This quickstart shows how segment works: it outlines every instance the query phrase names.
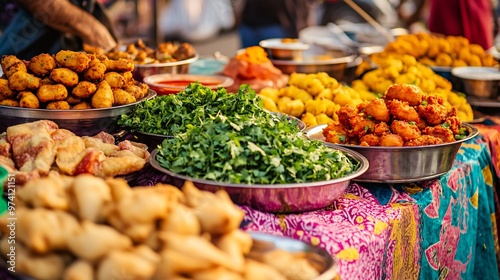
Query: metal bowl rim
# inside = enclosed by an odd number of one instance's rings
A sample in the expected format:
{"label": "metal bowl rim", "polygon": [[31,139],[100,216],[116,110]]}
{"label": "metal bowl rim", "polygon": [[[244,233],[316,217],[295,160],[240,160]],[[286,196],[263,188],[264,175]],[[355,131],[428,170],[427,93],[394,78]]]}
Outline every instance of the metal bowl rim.
{"label": "metal bowl rim", "polygon": [[324,259],[332,264],[319,274],[319,276],[312,280],[330,280],[338,274],[337,272],[338,260],[324,248],[318,246],[314,246],[311,244],[301,240],[286,236],[281,236],[255,231],[246,231],[252,238],[252,240],[263,241],[272,240],[268,242],[277,243],[281,241],[279,240],[284,240],[296,243],[300,243],[309,250],[319,255],[323,258],[328,256],[328,259]]}
{"label": "metal bowl rim", "polygon": [[[463,139],[457,140],[451,142],[439,144],[420,146],[411,146],[395,147],[373,146],[364,146],[356,145],[340,144],[327,142],[324,140],[315,139],[328,145],[336,147],[343,147],[348,149],[367,150],[395,151],[419,150],[424,149],[437,148],[446,146],[450,146],[464,142],[470,140],[478,135],[479,131],[476,127],[466,122],[462,122],[462,126],[467,127],[470,132],[468,136]],[[322,127],[326,127],[328,124],[322,124],[314,126],[305,129],[304,133],[308,139],[314,139],[310,137],[308,133],[312,130],[316,128]]]}
{"label": "metal bowl rim", "polygon": [[335,147],[332,149],[336,149],[345,153],[355,159],[360,163],[360,167],[354,172],[343,177],[325,181],[321,181],[301,183],[277,184],[241,184],[220,182],[211,180],[201,179],[181,175],[171,171],[161,166],[157,160],[156,157],[160,149],[157,148],[151,152],[150,159],[151,166],[157,170],[175,178],[181,179],[207,185],[222,187],[233,188],[262,189],[286,189],[301,188],[320,187],[340,183],[347,182],[350,180],[360,176],[368,170],[369,164],[368,160],[364,156],[357,152],[343,147]]}
{"label": "metal bowl rim", "polygon": [[[474,66],[464,66],[462,67],[455,67],[451,69],[451,74],[456,77],[464,80],[471,81],[493,82],[500,81],[500,72],[498,68],[496,67]],[[485,70],[483,71],[481,72],[486,72],[486,70],[497,72],[495,73],[495,77],[486,77],[488,76],[483,77],[475,76],[474,78],[468,75],[472,72],[468,72],[464,73],[463,71],[468,70],[474,70]]]}
{"label": "metal bowl rim", "polygon": [[[310,48],[309,44],[300,41],[300,40],[296,42],[284,43],[280,41],[287,38],[270,38],[272,39],[267,39],[259,41],[259,46],[265,49],[273,50],[292,51],[300,51],[305,50]],[[281,44],[273,45],[271,44],[275,42],[277,42]]]}
{"label": "metal bowl rim", "polygon": [[[220,75],[206,75],[184,74],[180,74],[164,73],[162,74],[157,74],[151,75],[144,77],[143,82],[153,87],[164,89],[185,89],[185,86],[176,86],[165,84],[161,84],[157,82],[151,81],[157,78],[166,78],[166,81],[169,81],[169,78],[189,78],[196,77],[206,79],[204,78],[211,79],[216,79],[220,81],[219,85],[209,86],[209,88],[212,87],[216,88],[219,87],[229,87],[233,85],[235,81],[231,77]],[[200,80],[198,79],[194,79],[191,83]]]}
{"label": "metal bowl rim", "polygon": [[59,117],[67,117],[67,115],[75,112],[82,113],[100,113],[110,111],[114,111],[136,105],[144,101],[154,98],[158,94],[153,90],[148,88],[148,94],[144,97],[139,100],[135,101],[135,102],[124,105],[114,106],[107,108],[95,108],[91,109],[71,110],[73,109],[68,110],[56,109],[58,110],[44,109],[34,109],[8,106],[0,105],[0,111],[5,110],[9,111],[10,110],[16,111],[25,112],[29,114],[39,114],[50,113],[50,116],[40,116],[40,118],[54,119],[58,119],[58,114],[59,115],[64,115]]}
{"label": "metal bowl rim", "polygon": [[298,61],[290,60],[271,60],[272,64],[281,66],[284,65],[305,66],[333,65],[338,64],[348,63],[352,62],[357,57],[354,53],[353,55],[350,55],[342,57],[335,58],[324,60],[312,60],[314,61],[306,60],[296,60]]}
{"label": "metal bowl rim", "polygon": [[199,54],[197,53],[196,52],[195,56],[187,59],[173,62],[156,63],[140,64],[134,64],[134,69],[137,68],[151,68],[162,67],[175,66],[189,64],[198,60],[199,58]]}

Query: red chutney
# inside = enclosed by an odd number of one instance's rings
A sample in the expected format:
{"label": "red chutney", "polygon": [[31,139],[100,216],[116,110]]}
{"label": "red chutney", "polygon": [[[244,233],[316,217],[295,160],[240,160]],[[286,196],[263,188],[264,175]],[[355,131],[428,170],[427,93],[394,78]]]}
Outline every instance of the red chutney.
{"label": "red chutney", "polygon": [[[166,81],[161,81],[157,83],[160,84],[178,87],[186,87],[190,84],[195,82],[197,81],[190,80],[170,80]],[[201,84],[208,87],[215,86],[219,85],[221,83],[218,81],[198,81]]]}

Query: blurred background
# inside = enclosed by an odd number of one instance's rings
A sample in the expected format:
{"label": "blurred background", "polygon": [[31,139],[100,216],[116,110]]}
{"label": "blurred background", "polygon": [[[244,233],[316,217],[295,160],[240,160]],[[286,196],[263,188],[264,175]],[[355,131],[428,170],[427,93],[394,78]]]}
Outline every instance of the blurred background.
{"label": "blurred background", "polygon": [[[136,41],[139,37],[152,46],[159,42],[170,41],[190,42],[201,55],[213,55],[216,51],[226,56],[232,56],[241,46],[237,31],[244,0],[106,0],[102,0],[107,7],[119,37],[123,43]],[[387,29],[401,28],[415,31],[425,28],[426,0],[356,0],[354,2]],[[356,12],[343,1],[313,1],[313,7],[310,12],[308,22],[309,26],[325,26],[330,22],[335,23],[348,33],[357,34],[357,40],[366,41],[374,43],[380,38],[380,34],[371,30],[371,26]]]}

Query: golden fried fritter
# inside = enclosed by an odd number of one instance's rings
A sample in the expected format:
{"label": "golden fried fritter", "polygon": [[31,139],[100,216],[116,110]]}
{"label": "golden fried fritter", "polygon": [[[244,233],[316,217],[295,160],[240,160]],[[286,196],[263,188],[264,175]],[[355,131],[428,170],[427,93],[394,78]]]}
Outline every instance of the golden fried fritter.
{"label": "golden fried fritter", "polygon": [[92,57],[92,59],[89,64],[89,68],[85,71],[84,76],[85,79],[91,81],[97,82],[102,80],[106,71],[106,66],[100,60],[95,57]]}
{"label": "golden fried fritter", "polygon": [[136,100],[135,96],[122,89],[113,89],[114,100],[114,104],[117,105],[124,105],[132,103],[136,101]]}
{"label": "golden fried fritter", "polygon": [[14,97],[16,93],[9,88],[9,83],[7,79],[0,78],[0,101],[5,99],[9,99]]}
{"label": "golden fried fritter", "polygon": [[64,100],[67,98],[68,94],[67,90],[65,86],[61,84],[57,84],[53,85],[42,85],[39,89],[37,93],[37,96],[40,101],[43,102],[59,101]]}
{"label": "golden fried fritter", "polygon": [[425,120],[428,125],[432,126],[440,124],[444,122],[448,113],[448,111],[445,105],[443,105],[443,99],[439,97],[435,96],[427,96],[424,103],[418,106],[417,110],[421,117]]}
{"label": "golden fried fritter", "polygon": [[56,61],[51,55],[44,53],[33,57],[29,62],[28,67],[31,72],[38,76],[45,76],[51,72],[52,70],[56,68]]}
{"label": "golden fried fritter", "polygon": [[132,71],[134,68],[134,64],[132,60],[128,59],[121,58],[117,60],[112,60],[108,59],[103,61],[106,67],[106,71],[108,72],[112,71],[119,72],[123,72]]}
{"label": "golden fried fritter", "polygon": [[75,105],[82,102],[83,101],[79,98],[71,94],[69,94],[65,101],[69,104],[71,105]]}
{"label": "golden fried fritter", "polygon": [[429,145],[442,144],[443,142],[443,140],[434,136],[430,135],[421,135],[421,136],[415,139],[407,141],[405,144],[405,146],[420,146]]}
{"label": "golden fried fritter", "polygon": [[426,127],[423,131],[423,134],[433,136],[440,139],[444,142],[446,143],[450,142],[454,142],[455,140],[453,132],[448,128],[446,128],[441,125],[438,125],[434,126],[430,126]]}
{"label": "golden fried fritter", "polygon": [[327,142],[336,143],[347,143],[347,130],[342,124],[334,122],[332,122],[327,125],[323,131],[323,135],[326,139]]}
{"label": "golden fried fritter", "polygon": [[125,79],[123,76],[116,72],[107,72],[104,76],[104,80],[114,89],[118,88],[122,88],[125,84]]}
{"label": "golden fried fritter", "polygon": [[15,107],[19,107],[19,102],[17,100],[13,99],[5,99],[0,101],[0,105],[5,106]]}
{"label": "golden fried fritter", "polygon": [[114,102],[114,97],[112,89],[109,84],[105,81],[101,81],[98,86],[96,91],[91,100],[91,104],[93,108],[107,108],[112,107],[112,106]]}
{"label": "golden fried fritter", "polygon": [[148,91],[149,88],[147,84],[143,83],[138,83],[137,85],[134,83],[130,83],[126,85],[125,84],[124,90],[132,94],[136,99],[137,100],[141,99],[147,95]]}
{"label": "golden fried fritter", "polygon": [[28,91],[23,91],[18,94],[19,103],[19,107],[27,108],[31,108],[36,109],[40,107],[40,104],[38,99],[32,92]]}
{"label": "golden fried fritter", "polygon": [[15,56],[13,55],[6,55],[2,56],[1,64],[3,72],[7,77],[9,77],[16,72],[20,71],[25,72],[27,72],[27,68],[25,63]]}
{"label": "golden fried fritter", "polygon": [[57,83],[63,84],[64,86],[68,87],[72,87],[77,85],[79,81],[79,78],[77,73],[69,69],[65,68],[55,68],[50,74],[50,78]]}
{"label": "golden fried fritter", "polygon": [[401,136],[395,134],[389,133],[390,134],[386,134],[380,137],[379,145],[381,146],[390,147],[402,147],[404,144],[404,142]]}
{"label": "golden fried fritter", "polygon": [[393,133],[398,135],[400,136],[406,141],[417,138],[421,135],[421,132],[415,123],[410,123],[405,121],[395,120],[394,120],[391,125],[391,129]]}
{"label": "golden fried fritter", "polygon": [[448,117],[445,121],[443,125],[447,126],[446,125],[446,123],[449,127],[449,128],[453,133],[455,135],[460,133],[460,129],[462,124],[461,119],[456,116],[452,116],[454,117]]}
{"label": "golden fried fritter", "polygon": [[35,90],[39,88],[40,86],[40,78],[37,77],[33,75],[23,71],[18,71],[9,76],[9,87],[13,90],[18,91],[31,90]]}
{"label": "golden fried fritter", "polygon": [[97,86],[93,83],[87,81],[83,81],[79,83],[73,88],[72,93],[75,97],[84,99],[89,97],[93,95],[96,91],[97,90]]}
{"label": "golden fried fritter", "polygon": [[375,126],[373,134],[378,135],[376,136],[381,136],[387,133],[390,133],[390,129],[387,123],[385,122],[379,122],[381,123],[377,123]]}
{"label": "golden fried fritter", "polygon": [[71,109],[76,110],[82,110],[91,109],[92,107],[89,103],[85,102],[80,102],[82,103],[79,103],[73,106]]}
{"label": "golden fried fritter", "polygon": [[[372,120],[368,119],[361,119],[361,120],[354,124],[351,132],[359,138],[367,134],[373,133],[375,128],[375,124]],[[356,118],[359,119],[359,118],[360,117]]]}
{"label": "golden fried fritter", "polygon": [[346,105],[346,106],[340,108],[338,112],[337,113],[339,120],[340,123],[343,124],[346,128],[351,129],[354,123],[355,124],[359,119],[358,112],[357,108],[354,107],[350,105]]}
{"label": "golden fried fritter", "polygon": [[415,106],[419,105],[422,101],[424,94],[421,89],[417,86],[412,84],[395,84],[390,86],[387,90],[385,94],[385,100],[391,100],[396,99],[402,101],[406,101],[411,106]]}
{"label": "golden fried fritter", "polygon": [[387,105],[394,119],[407,121],[408,122],[414,121],[415,122],[420,121],[420,117],[417,111],[406,102],[399,101],[394,99],[387,102]]}
{"label": "golden fried fritter", "polygon": [[372,134],[366,134],[360,138],[360,145],[365,146],[378,146],[380,141],[380,137],[376,135]]}
{"label": "golden fried fritter", "polygon": [[385,103],[382,99],[374,99],[367,103],[366,104],[365,108],[364,106],[364,111],[365,115],[370,117],[378,121],[387,122],[390,120],[390,116],[389,111]]}
{"label": "golden fried fritter", "polygon": [[66,50],[61,50],[56,54],[55,58],[58,64],[63,67],[70,69],[78,73],[82,73],[84,71],[89,67],[90,59],[87,54],[79,52],[72,51]]}
{"label": "golden fried fritter", "polygon": [[47,104],[46,109],[57,110],[67,110],[71,109],[71,107],[67,101],[63,100],[64,101],[54,101]]}

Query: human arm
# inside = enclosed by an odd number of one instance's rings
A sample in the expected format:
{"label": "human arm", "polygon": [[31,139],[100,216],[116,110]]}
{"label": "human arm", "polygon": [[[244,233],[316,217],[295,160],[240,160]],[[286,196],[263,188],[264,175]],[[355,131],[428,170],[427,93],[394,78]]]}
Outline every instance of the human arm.
{"label": "human arm", "polygon": [[18,0],[19,4],[29,12],[40,23],[51,27],[62,32],[70,33],[81,38],[83,42],[89,45],[102,48],[107,51],[115,47],[117,43],[105,26],[90,14],[76,6],[67,0],[47,0],[43,1],[37,0]]}

